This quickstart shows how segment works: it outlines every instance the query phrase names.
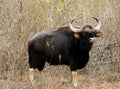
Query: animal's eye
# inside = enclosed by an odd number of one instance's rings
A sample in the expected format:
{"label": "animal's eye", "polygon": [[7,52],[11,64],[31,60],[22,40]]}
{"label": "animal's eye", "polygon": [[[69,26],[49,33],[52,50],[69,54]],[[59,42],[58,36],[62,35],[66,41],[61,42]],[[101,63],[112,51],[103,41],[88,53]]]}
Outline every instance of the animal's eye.
{"label": "animal's eye", "polygon": [[96,34],[96,32],[91,33],[95,36]]}
{"label": "animal's eye", "polygon": [[82,37],[85,37],[86,36],[86,32],[84,32],[80,33],[81,38]]}
{"label": "animal's eye", "polygon": [[95,32],[91,32],[90,34],[89,32],[89,37],[93,37],[97,34]]}
{"label": "animal's eye", "polygon": [[88,34],[89,33],[85,32],[84,31],[83,36],[87,36]]}

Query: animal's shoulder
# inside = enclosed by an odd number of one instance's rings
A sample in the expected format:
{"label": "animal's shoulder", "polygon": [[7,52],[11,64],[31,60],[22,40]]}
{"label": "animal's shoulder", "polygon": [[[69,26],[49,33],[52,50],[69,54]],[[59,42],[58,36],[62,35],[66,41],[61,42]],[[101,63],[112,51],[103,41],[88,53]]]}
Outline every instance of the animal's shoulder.
{"label": "animal's shoulder", "polygon": [[72,33],[72,32],[69,27],[62,27],[58,28],[55,32],[56,34],[65,35],[71,35]]}

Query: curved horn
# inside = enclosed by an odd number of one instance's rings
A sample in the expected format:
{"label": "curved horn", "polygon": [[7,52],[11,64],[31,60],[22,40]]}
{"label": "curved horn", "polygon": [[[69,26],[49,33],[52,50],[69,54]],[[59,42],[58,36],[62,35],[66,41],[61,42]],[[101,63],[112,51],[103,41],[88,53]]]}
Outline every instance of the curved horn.
{"label": "curved horn", "polygon": [[69,25],[70,29],[74,32],[81,32],[81,29],[75,27],[71,24],[77,19],[72,19],[69,23]]}
{"label": "curved horn", "polygon": [[94,29],[99,30],[101,26],[101,21],[97,18],[95,17],[91,17],[97,21],[97,24],[94,28]]}

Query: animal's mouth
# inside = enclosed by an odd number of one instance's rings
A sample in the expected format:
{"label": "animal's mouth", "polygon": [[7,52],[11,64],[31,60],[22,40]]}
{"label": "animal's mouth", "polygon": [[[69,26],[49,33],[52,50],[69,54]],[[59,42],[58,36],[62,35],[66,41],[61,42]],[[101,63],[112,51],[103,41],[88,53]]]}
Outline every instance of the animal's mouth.
{"label": "animal's mouth", "polygon": [[91,37],[93,38],[89,38],[90,43],[94,43],[96,41],[96,37]]}

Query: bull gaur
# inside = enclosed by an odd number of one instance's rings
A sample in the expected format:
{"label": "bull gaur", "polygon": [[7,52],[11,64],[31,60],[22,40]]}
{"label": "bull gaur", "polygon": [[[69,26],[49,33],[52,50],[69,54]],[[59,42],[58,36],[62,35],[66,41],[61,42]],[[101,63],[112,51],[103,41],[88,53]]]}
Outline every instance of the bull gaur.
{"label": "bull gaur", "polygon": [[94,17],[91,17],[96,20],[97,24],[95,27],[94,25],[94,27],[88,24],[86,24],[80,27],[76,27],[72,25],[73,22],[77,20],[78,19],[74,19],[69,22],[69,26],[67,27],[61,27],[54,31],[39,32],[36,34],[31,38],[30,39],[28,43],[29,64],[30,70],[30,78],[32,82],[34,79],[34,69],[39,69],[37,70],[42,71],[44,67],[45,63],[46,62],[47,62],[51,65],[68,65],[70,68],[72,77],[71,79],[74,86],[77,86],[77,69],[81,69],[85,67],[89,60],[89,52],[91,49],[93,44],[96,39],[96,37],[100,37],[102,34],[101,30],[100,32],[99,30],[101,26],[101,22],[98,18]]}

